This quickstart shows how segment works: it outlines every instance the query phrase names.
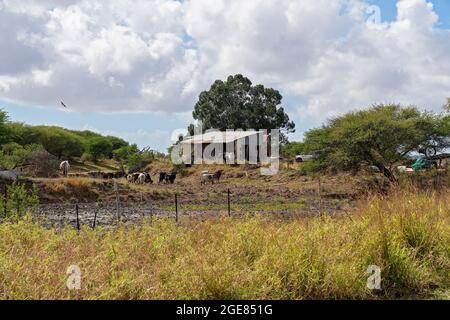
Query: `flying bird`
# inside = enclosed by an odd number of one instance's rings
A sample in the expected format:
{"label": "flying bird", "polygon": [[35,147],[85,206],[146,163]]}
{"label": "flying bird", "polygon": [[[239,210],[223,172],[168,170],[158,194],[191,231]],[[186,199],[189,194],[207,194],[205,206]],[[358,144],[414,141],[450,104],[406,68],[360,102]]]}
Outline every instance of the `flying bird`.
{"label": "flying bird", "polygon": [[69,108],[64,104],[65,103],[61,101],[61,103],[60,101],[61,105],[65,108]]}

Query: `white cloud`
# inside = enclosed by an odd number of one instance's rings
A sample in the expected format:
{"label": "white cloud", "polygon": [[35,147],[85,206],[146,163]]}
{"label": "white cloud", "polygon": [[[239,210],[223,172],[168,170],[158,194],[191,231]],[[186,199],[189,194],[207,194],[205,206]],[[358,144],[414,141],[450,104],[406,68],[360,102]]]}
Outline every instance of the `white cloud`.
{"label": "white cloud", "polygon": [[207,89],[214,80],[240,72],[253,80],[281,90],[291,103],[290,111],[304,118],[324,119],[329,116],[377,102],[398,102],[417,105],[437,110],[450,93],[450,31],[435,28],[438,18],[430,2],[423,0],[399,0],[397,21],[375,25],[366,23],[365,11],[368,4],[361,0],[187,0],[183,2],[168,0],[124,0],[22,1],[0,0],[0,98],[36,105],[58,105],[60,98],[79,111],[127,112],[148,111],[185,113],[191,110],[200,91]]}

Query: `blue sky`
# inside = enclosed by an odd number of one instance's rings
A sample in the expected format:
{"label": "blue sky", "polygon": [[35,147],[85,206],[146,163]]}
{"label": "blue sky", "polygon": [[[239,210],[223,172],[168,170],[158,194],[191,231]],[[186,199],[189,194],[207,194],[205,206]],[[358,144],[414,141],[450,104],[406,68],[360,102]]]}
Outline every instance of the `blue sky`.
{"label": "blue sky", "polygon": [[[440,19],[438,27],[443,28],[450,28],[450,0],[432,0],[431,3],[433,3],[434,9],[436,13],[438,13]],[[391,21],[395,20],[397,13],[396,6],[397,0],[369,0],[368,2],[375,5],[379,6],[381,10],[382,21]]]}
{"label": "blue sky", "polygon": [[[282,91],[285,98],[284,105],[297,126],[297,132],[291,138],[300,139],[304,131],[321,123],[341,109],[323,111],[323,103],[336,100],[337,104],[347,104],[345,110],[351,109],[361,101],[373,101],[376,92],[385,92],[391,85],[404,80],[408,71],[403,69],[393,74],[388,86],[383,81],[374,93],[368,92],[366,97],[360,97],[367,87],[356,88],[352,82],[341,88],[329,88],[327,84],[338,85],[340,81],[327,82],[328,78],[346,79],[333,72],[339,72],[348,65],[344,62],[328,75],[314,75],[313,71],[305,69],[303,65],[299,66],[298,74],[311,74],[298,81],[290,72],[290,66],[298,65],[295,55],[290,55],[289,52],[296,52],[305,59],[312,59],[311,54],[303,49],[316,42],[300,29],[292,31],[280,29],[279,34],[287,37],[286,46],[278,49],[275,45],[273,68],[275,72],[267,71],[273,67],[252,65],[252,57],[267,55],[267,63],[270,63],[270,53],[262,52],[256,37],[249,40],[248,35],[227,35],[223,29],[214,29],[216,25],[204,24],[205,16],[209,17],[214,14],[221,15],[213,8],[207,7],[207,1],[199,8],[203,0],[193,1],[184,7],[180,4],[167,6],[160,12],[167,12],[172,16],[156,17],[151,21],[161,19],[157,26],[164,29],[155,31],[158,37],[149,40],[147,35],[140,30],[143,21],[140,15],[141,7],[134,12],[126,12],[131,18],[123,24],[128,28],[127,34],[112,28],[114,37],[107,39],[111,43],[132,32],[155,45],[149,45],[150,57],[156,61],[144,65],[143,58],[135,54],[141,50],[141,43],[135,37],[127,42],[137,47],[127,52],[110,50],[104,55],[113,59],[115,55],[126,54],[125,59],[121,57],[109,64],[105,64],[105,60],[95,60],[96,53],[84,52],[84,42],[92,39],[80,40],[80,45],[74,46],[81,36],[74,37],[61,49],[54,44],[63,40],[43,27],[39,19],[29,16],[24,19],[17,19],[18,15],[24,17],[27,13],[20,12],[17,8],[2,9],[0,0],[0,20],[3,15],[17,24],[17,37],[11,41],[22,39],[23,31],[30,30],[48,38],[55,47],[50,50],[43,45],[39,49],[33,71],[27,77],[35,77],[42,87],[31,85],[15,90],[14,74],[8,73],[2,74],[2,57],[0,53],[0,107],[9,113],[11,120],[36,125],[56,125],[78,130],[87,129],[102,133],[120,136],[143,147],[149,146],[160,151],[165,151],[171,142],[171,135],[174,130],[185,128],[191,122],[190,115],[195,99],[199,92],[208,88],[211,81],[229,74],[243,73],[255,81],[270,85]],[[63,77],[54,70],[61,70],[65,80],[70,73],[71,81],[68,86],[63,87],[65,92],[77,91],[77,86],[82,87],[87,96],[86,101],[81,101],[69,112],[60,109],[59,102],[61,98],[70,106],[78,102],[75,98],[55,96],[42,98],[50,92],[47,78],[55,75]],[[111,99],[97,99],[97,93],[103,89],[91,86],[92,74],[85,79],[77,73],[77,68],[70,69],[65,67],[74,61],[73,52],[78,51],[89,67],[84,73],[91,72],[103,76],[94,83],[108,83],[114,90],[109,95]],[[441,83],[438,94],[422,89],[431,95],[440,95],[435,101],[421,99],[422,94],[413,86],[397,96],[393,93],[387,96],[400,101],[422,104],[429,103],[436,110],[439,101],[444,101],[444,93],[450,89]],[[63,8],[55,14],[51,15],[52,23],[59,19],[61,33],[73,33],[62,21],[75,17],[74,23],[80,23],[82,14],[90,14],[80,4],[80,11],[70,8]],[[450,0],[432,0],[434,10],[439,16],[437,27],[443,30],[450,29]],[[368,0],[369,4],[380,5],[382,21],[395,21],[397,13],[395,0]],[[255,22],[254,30],[260,28],[270,34],[274,26],[269,7],[267,16],[263,10],[246,20]],[[246,46],[240,55],[225,57],[222,53],[234,50],[231,43],[242,36],[242,45]],[[144,88],[149,100],[135,100],[135,92],[129,92],[127,85],[136,83],[136,88]],[[209,51],[203,48],[209,48],[212,41],[223,42],[223,47],[211,56]],[[36,15],[42,14],[42,19],[50,17],[44,13],[52,8],[53,2],[45,0],[42,11],[36,11]],[[143,67],[158,74],[149,81],[141,79]],[[364,82],[364,73],[360,74],[361,67],[355,65],[354,70],[344,71],[355,73],[359,83]],[[172,24],[183,14],[193,20],[182,26]],[[322,60],[309,62],[318,64],[313,70],[318,70],[329,61],[325,54]],[[134,103],[138,104],[147,103],[148,107],[141,107],[128,111],[125,105]],[[89,104],[93,102],[105,103],[106,107],[90,108]],[[226,10],[236,10],[236,17],[240,11],[239,4],[234,4]],[[3,70],[7,68],[17,62],[4,60]],[[331,27],[318,31],[329,37]],[[317,13],[332,9],[317,5]],[[3,29],[0,22],[0,36],[5,36],[9,29]],[[416,94],[415,100],[404,98],[411,92]],[[392,66],[383,66],[381,59],[379,69],[391,70]],[[294,32],[298,32],[298,39],[304,39],[305,43],[295,44],[297,36]],[[430,49],[430,54],[446,50],[445,46],[439,50]],[[113,12],[125,11],[120,8],[108,8]],[[82,26],[77,25],[81,35],[86,33]],[[20,45],[4,43],[5,47],[10,48]],[[286,65],[279,64],[285,57],[293,62],[286,61]],[[426,84],[435,88],[440,86],[430,82]],[[177,48],[177,36],[183,43]],[[100,25],[104,16],[96,17]],[[449,75],[444,66],[442,76]],[[266,28],[262,23],[263,19],[268,19]],[[24,73],[17,73],[17,79],[21,79]],[[419,83],[416,87],[425,88],[425,84]],[[110,113],[107,107],[109,103],[113,105]],[[145,25],[145,30],[157,27]],[[371,73],[376,74],[378,69],[374,67]],[[374,77],[369,82],[377,82],[378,78]],[[5,90],[2,96],[2,80]],[[432,59],[442,60],[438,55]],[[59,54],[60,60],[53,58]],[[0,51],[3,46],[0,39]],[[326,52],[324,48],[316,49]],[[291,80],[283,82],[286,77]],[[195,38],[195,46],[191,43]],[[404,89],[404,83],[399,89]],[[249,56],[244,55],[251,52]]]}

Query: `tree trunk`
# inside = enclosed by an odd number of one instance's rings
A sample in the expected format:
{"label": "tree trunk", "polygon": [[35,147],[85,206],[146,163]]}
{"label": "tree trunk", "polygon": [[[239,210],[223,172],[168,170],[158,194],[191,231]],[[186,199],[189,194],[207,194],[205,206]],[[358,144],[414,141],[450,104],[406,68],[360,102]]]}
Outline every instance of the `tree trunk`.
{"label": "tree trunk", "polygon": [[383,165],[376,165],[386,178],[387,178],[392,182],[396,183],[397,181],[397,179],[392,172],[392,171]]}
{"label": "tree trunk", "polygon": [[397,179],[389,168],[388,169],[385,165],[386,162],[382,156],[378,151],[374,149],[370,149],[369,153],[371,160],[372,163],[382,172],[384,176],[390,180],[392,182],[396,183]]}

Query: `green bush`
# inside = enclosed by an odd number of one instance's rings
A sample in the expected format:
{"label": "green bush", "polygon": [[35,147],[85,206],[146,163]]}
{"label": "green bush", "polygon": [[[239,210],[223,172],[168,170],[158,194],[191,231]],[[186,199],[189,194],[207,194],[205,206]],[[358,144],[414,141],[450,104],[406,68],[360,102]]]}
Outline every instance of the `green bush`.
{"label": "green bush", "polygon": [[27,191],[25,185],[15,182],[9,186],[5,186],[6,188],[6,195],[4,192],[0,197],[0,218],[3,220],[8,220],[17,221],[21,218],[30,210],[35,208],[39,205],[39,201],[38,190],[35,184],[30,191]]}
{"label": "green bush", "polygon": [[80,160],[82,163],[91,162],[93,161],[93,156],[88,152],[84,152],[80,159]]}

